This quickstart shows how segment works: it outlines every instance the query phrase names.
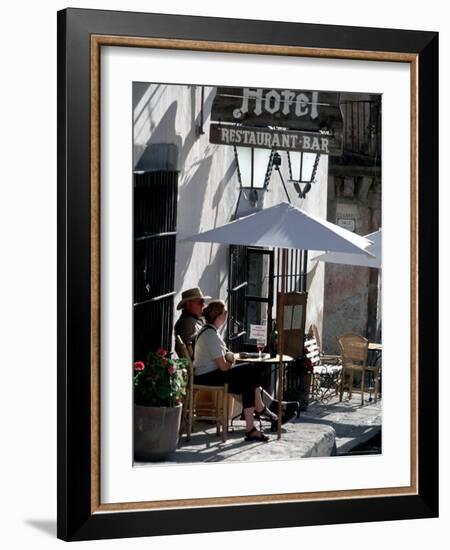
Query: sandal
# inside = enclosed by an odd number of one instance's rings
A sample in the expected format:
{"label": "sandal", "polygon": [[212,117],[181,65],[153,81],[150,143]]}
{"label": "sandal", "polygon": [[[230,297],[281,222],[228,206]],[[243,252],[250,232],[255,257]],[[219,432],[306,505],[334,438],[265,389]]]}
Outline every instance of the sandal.
{"label": "sandal", "polygon": [[[255,426],[249,432],[245,432],[245,441],[250,442],[254,441],[265,442],[269,441],[269,437],[265,435],[261,430],[259,433]],[[255,434],[256,431],[259,435]]]}
{"label": "sandal", "polygon": [[[281,422],[282,425],[291,420],[298,415],[299,406],[299,402],[283,402]],[[272,422],[270,432],[278,432],[278,421],[276,420]],[[270,406],[270,410],[274,411],[278,409],[278,401],[273,401]]]}
{"label": "sandal", "polygon": [[259,413],[255,408],[254,416],[256,419],[265,420],[271,422],[275,422],[279,419],[278,418],[277,414],[276,414],[270,410],[265,406],[264,407]]}
{"label": "sandal", "polygon": [[[281,423],[284,424],[289,421],[293,419],[294,417],[298,416],[300,406],[299,402],[293,401],[289,401],[285,402],[282,402],[282,419]],[[270,411],[274,412],[278,412],[278,401],[273,401],[269,407]]]}

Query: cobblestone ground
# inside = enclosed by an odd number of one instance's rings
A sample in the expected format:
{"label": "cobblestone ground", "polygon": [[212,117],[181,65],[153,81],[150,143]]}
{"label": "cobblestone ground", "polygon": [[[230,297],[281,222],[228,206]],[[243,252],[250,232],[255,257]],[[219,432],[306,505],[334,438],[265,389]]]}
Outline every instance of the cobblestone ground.
{"label": "cobblestone ground", "polygon": [[327,404],[316,402],[311,403],[308,408],[300,417],[300,422],[304,422],[330,426],[334,428],[336,436],[336,446],[337,454],[347,453],[353,448],[368,440],[381,431],[382,421],[382,401],[378,399],[377,403],[368,400],[370,399],[367,393],[364,406],[361,406],[360,395],[356,393],[351,401],[347,400],[339,401],[337,396],[333,396]]}

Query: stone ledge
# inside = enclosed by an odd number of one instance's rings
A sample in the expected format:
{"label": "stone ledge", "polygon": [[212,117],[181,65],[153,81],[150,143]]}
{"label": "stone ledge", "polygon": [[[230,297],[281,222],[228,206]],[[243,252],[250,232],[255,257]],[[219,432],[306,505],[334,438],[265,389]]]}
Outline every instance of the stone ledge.
{"label": "stone ledge", "polygon": [[[166,463],[202,463],[264,461],[297,459],[309,457],[318,457],[331,456],[335,447],[335,430],[330,426],[295,421],[284,425],[281,440],[277,439],[277,433],[266,432],[270,438],[268,443],[244,442],[244,423],[236,423],[235,431],[228,434],[227,442],[223,443],[220,438],[216,436],[215,429],[205,425],[203,430],[193,433],[189,442],[184,436],[180,439],[179,448]],[[149,464],[140,462],[134,464],[137,466]]]}

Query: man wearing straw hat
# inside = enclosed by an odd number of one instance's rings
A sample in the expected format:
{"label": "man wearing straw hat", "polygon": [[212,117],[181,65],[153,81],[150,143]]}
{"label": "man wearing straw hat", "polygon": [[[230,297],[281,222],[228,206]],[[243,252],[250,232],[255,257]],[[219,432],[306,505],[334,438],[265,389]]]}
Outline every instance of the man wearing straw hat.
{"label": "man wearing straw hat", "polygon": [[193,346],[197,334],[204,324],[202,317],[203,308],[206,300],[211,298],[211,296],[205,296],[199,287],[195,287],[182,292],[181,300],[177,306],[177,310],[181,310],[181,314],[174,327],[175,334],[180,336],[184,343],[187,345]]}

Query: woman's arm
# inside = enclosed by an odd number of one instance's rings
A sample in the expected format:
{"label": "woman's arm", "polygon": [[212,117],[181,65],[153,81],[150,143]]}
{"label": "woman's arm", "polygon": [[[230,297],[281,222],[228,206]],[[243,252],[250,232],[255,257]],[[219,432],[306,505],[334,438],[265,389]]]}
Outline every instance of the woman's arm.
{"label": "woman's arm", "polygon": [[220,356],[222,357],[215,358],[214,361],[219,369],[223,371],[225,371],[229,370],[232,366],[232,364],[226,360],[224,356]]}
{"label": "woman's arm", "polygon": [[228,350],[227,350],[225,354],[225,360],[233,365],[236,361],[235,360],[234,353]]}

